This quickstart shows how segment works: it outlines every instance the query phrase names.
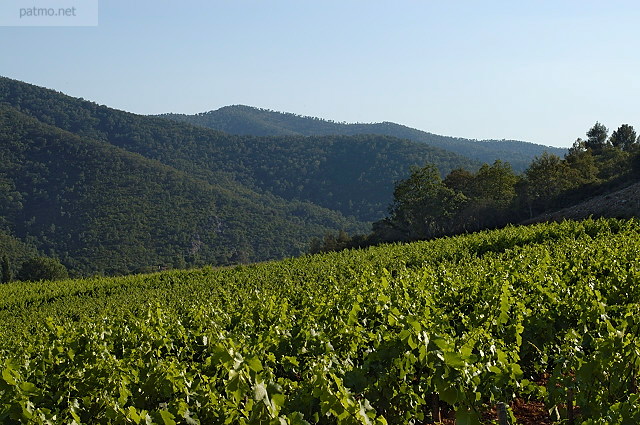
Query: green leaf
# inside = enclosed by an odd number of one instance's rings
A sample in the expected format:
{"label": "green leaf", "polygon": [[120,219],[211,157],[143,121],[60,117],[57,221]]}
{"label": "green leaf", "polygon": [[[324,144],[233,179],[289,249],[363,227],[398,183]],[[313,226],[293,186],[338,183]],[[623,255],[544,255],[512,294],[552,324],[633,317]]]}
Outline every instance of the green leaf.
{"label": "green leaf", "polygon": [[132,406],[129,406],[127,410],[126,417],[131,420],[138,424],[142,421],[142,417],[138,414],[136,408]]}
{"label": "green leaf", "polygon": [[497,356],[498,364],[505,366],[509,364],[509,361],[506,353],[503,351],[499,349],[497,349]]}
{"label": "green leaf", "polygon": [[246,361],[247,364],[251,370],[257,373],[262,371],[263,367],[260,361],[257,357],[252,357]]}
{"label": "green leaf", "polygon": [[13,386],[17,385],[15,380],[14,375],[15,374],[17,373],[10,368],[8,367],[3,370],[2,375],[2,376],[6,383]]}
{"label": "green leaf", "polygon": [[503,373],[501,369],[498,367],[494,365],[491,365],[488,370],[495,374],[500,375]]}
{"label": "green leaf", "polygon": [[20,383],[19,387],[24,394],[29,395],[37,395],[39,392],[36,386],[32,383],[27,382],[24,382]]}
{"label": "green leaf", "polygon": [[440,337],[435,337],[437,338],[432,339],[432,341],[437,347],[443,351],[450,351],[451,349],[451,344],[447,342],[444,338]]}
{"label": "green leaf", "polygon": [[422,329],[422,327],[420,323],[417,319],[413,318],[410,318],[407,320],[408,324],[412,326],[416,332],[420,332]]}
{"label": "green leaf", "polygon": [[455,421],[456,425],[481,425],[478,415],[475,411],[462,407],[457,410],[455,415],[457,420]]}
{"label": "green leaf", "polygon": [[386,419],[382,416],[378,416],[377,418],[376,416],[376,425],[388,425],[388,423]]}
{"label": "green leaf", "polygon": [[271,400],[274,406],[276,406],[279,408],[283,407],[285,403],[285,396],[282,394],[274,394],[271,396]]}
{"label": "green leaf", "polygon": [[79,415],[78,416],[78,411],[80,407],[79,403],[77,399],[74,399],[70,404],[69,411],[72,417],[76,423],[81,423],[81,419]]}
{"label": "green leaf", "polygon": [[352,306],[352,308],[348,316],[347,326],[351,326],[358,322],[358,317],[357,319],[358,314],[361,310],[360,304],[356,303]]}
{"label": "green leaf", "polygon": [[304,417],[302,413],[298,412],[290,413],[287,417],[288,420],[290,425],[310,425],[310,423],[304,419]]}
{"label": "green leaf", "polygon": [[412,335],[411,335],[408,340],[407,342],[410,348],[412,349],[416,349],[418,346],[418,345],[414,339]]}
{"label": "green leaf", "polygon": [[453,352],[445,352],[444,355],[444,359],[446,364],[451,367],[455,369],[460,369],[464,368],[466,364],[459,353]]}
{"label": "green leaf", "polygon": [[164,425],[177,425],[177,424],[174,419],[175,419],[175,416],[168,411],[166,410],[162,410],[158,413],[160,413],[161,418],[163,421]]}
{"label": "green leaf", "polygon": [[454,405],[458,400],[458,392],[456,388],[454,387],[448,387],[443,390],[439,392],[439,396],[442,400],[451,405]]}

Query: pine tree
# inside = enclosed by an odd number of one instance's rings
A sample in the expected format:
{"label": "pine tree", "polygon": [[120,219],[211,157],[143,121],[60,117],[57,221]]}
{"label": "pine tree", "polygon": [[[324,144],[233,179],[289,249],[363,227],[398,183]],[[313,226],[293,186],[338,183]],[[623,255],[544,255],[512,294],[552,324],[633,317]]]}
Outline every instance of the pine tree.
{"label": "pine tree", "polygon": [[10,267],[10,263],[8,257],[5,255],[3,255],[2,260],[1,267],[2,265],[2,272],[1,279],[2,283],[7,283],[11,281],[12,279],[12,275]]}
{"label": "pine tree", "polygon": [[615,147],[619,148],[623,150],[630,150],[636,142],[637,135],[633,127],[627,124],[622,124],[618,129],[614,131],[610,138],[610,143]]}
{"label": "pine tree", "polygon": [[606,146],[607,140],[608,130],[602,123],[596,122],[594,126],[587,132],[587,139],[585,142],[586,147],[598,152],[599,152]]}

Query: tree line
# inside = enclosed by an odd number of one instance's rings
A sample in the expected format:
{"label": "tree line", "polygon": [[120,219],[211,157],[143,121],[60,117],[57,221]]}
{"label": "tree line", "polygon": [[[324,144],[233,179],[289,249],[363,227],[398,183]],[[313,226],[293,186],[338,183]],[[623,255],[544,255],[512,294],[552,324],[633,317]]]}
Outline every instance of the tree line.
{"label": "tree line", "polygon": [[68,272],[65,266],[55,259],[46,257],[37,257],[31,258],[23,262],[19,268],[17,273],[14,277],[13,269],[8,255],[2,255],[0,262],[0,283],[8,283],[14,280],[25,281],[58,280],[68,278]]}
{"label": "tree line", "polygon": [[370,234],[350,236],[343,232],[326,234],[323,239],[313,239],[310,249],[312,253],[367,246],[386,242],[419,240],[500,227],[525,220],[549,211],[569,206],[595,195],[613,190],[640,178],[640,139],[632,125],[623,124],[611,134],[603,124],[597,122],[586,132],[586,139],[578,138],[563,158],[546,152],[534,159],[521,175],[516,174],[509,163],[497,160],[492,164],[484,164],[476,173],[460,168],[452,170],[443,180],[435,165],[428,163],[422,167],[413,167],[409,177],[396,183],[388,216],[374,223]]}

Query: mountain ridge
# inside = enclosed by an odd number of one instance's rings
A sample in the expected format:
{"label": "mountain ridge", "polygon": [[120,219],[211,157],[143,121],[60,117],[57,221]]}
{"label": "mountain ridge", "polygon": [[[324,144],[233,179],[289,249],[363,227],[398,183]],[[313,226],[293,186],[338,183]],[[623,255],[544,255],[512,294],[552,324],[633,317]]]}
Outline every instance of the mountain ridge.
{"label": "mountain ridge", "polygon": [[238,191],[271,194],[289,201],[310,202],[355,218],[361,222],[372,222],[382,217],[391,201],[394,182],[406,177],[411,166],[422,166],[426,161],[436,163],[443,175],[455,168],[477,169],[481,164],[465,157],[420,143],[381,135],[336,136],[241,136],[170,120],[127,113],[61,94],[54,91],[7,79],[0,79],[0,100],[46,123],[81,136],[103,141],[168,165],[211,183],[235,186]]}
{"label": "mountain ridge", "polygon": [[365,232],[372,222],[382,217],[391,201],[394,183],[408,175],[411,166],[436,161],[444,174],[457,167],[476,168],[480,164],[452,153],[406,140],[384,136],[264,136],[240,136],[159,118],[129,113],[27,83],[0,77],[0,182],[8,182],[0,196],[0,229],[30,244],[43,254],[61,260],[74,276],[128,273],[162,267],[185,267],[207,264],[221,265],[270,260],[306,253],[312,239],[334,231]]}
{"label": "mountain ridge", "polygon": [[51,256],[58,257],[77,274],[86,275],[95,273],[120,274],[150,267],[220,264],[263,260],[298,255],[305,251],[309,234],[321,235],[328,230],[341,227],[362,228],[354,221],[349,221],[334,211],[327,211],[313,204],[297,203],[279,204],[277,200],[262,197],[248,198],[234,192],[232,187],[217,187],[159,162],[102,142],[84,138],[43,123],[7,106],[0,108],[0,155],[3,159],[0,174],[5,182],[5,200],[14,199],[13,203],[4,201],[0,211],[5,221],[4,228],[22,239],[36,242],[39,249]]}
{"label": "mountain ridge", "polygon": [[[3,251],[20,250],[22,258],[28,255],[45,255],[61,259],[74,275],[113,274],[148,271],[150,267],[181,267],[208,264],[224,265],[275,259],[306,253],[311,240],[334,231],[361,232],[383,217],[392,200],[395,183],[405,179],[414,167],[434,162],[443,176],[455,168],[477,169],[480,163],[455,153],[410,139],[427,133],[389,122],[374,124],[347,124],[247,107],[226,107],[223,112],[241,116],[226,123],[246,126],[245,113],[257,114],[265,122],[251,122],[270,131],[294,131],[267,119],[274,116],[288,123],[293,116],[309,135],[294,134],[253,136],[233,134],[191,123],[174,121],[165,117],[134,114],[0,76],[0,234],[6,234]],[[330,135],[311,135],[315,125]],[[333,134],[335,127],[351,134]],[[485,142],[467,141],[476,148]],[[502,146],[515,146],[506,142],[494,142]],[[199,114],[207,119],[216,114]]]}
{"label": "mountain ridge", "polygon": [[436,147],[485,163],[491,163],[498,159],[510,163],[516,171],[524,171],[534,157],[540,155],[545,151],[562,157],[568,150],[523,141],[511,140],[478,140],[439,135],[388,121],[376,123],[353,123],[339,122],[287,112],[283,112],[243,105],[229,105],[218,109],[191,115],[170,113],[155,115],[163,118],[192,124],[240,135],[269,136],[289,136],[293,135],[312,136],[378,134],[406,139]]}

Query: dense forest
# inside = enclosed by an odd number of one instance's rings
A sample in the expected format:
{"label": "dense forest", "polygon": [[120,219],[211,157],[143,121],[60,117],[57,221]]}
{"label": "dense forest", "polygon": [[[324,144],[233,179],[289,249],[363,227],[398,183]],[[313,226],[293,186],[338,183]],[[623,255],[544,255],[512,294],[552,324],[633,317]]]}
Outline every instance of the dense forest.
{"label": "dense forest", "polygon": [[[118,274],[207,264],[236,264],[299,255],[308,249],[310,239],[338,229],[362,233],[384,215],[393,191],[393,182],[406,177],[411,166],[432,160],[445,172],[461,167],[477,169],[481,164],[455,154],[410,141],[383,136],[271,137],[238,136],[163,119],[131,114],[13,80],[0,77],[0,230],[35,249],[32,256],[47,256],[60,260],[72,275]],[[11,259],[10,267],[14,277],[25,258]]]}
{"label": "dense forest", "polygon": [[309,236],[345,226],[355,230],[359,228],[357,222],[345,218],[339,214],[308,203],[287,203],[267,195],[243,196],[233,192],[233,186],[218,186],[189,176],[183,172],[106,143],[80,137],[40,122],[8,107],[0,107],[0,175],[2,179],[0,213],[4,230],[37,247],[45,255],[58,258],[76,274],[120,274],[169,267],[183,267],[209,263],[224,264],[262,260],[297,255],[304,251]]}
{"label": "dense forest", "polygon": [[18,273],[22,264],[31,259],[40,257],[36,248],[23,242],[4,231],[0,231],[0,280],[4,283],[13,279]]}
{"label": "dense forest", "polygon": [[[385,135],[257,136],[234,135],[186,123],[128,113],[18,81],[0,77],[0,233],[8,238],[2,247],[3,271],[18,277],[21,265],[31,258],[48,257],[59,260],[72,276],[99,274],[109,275],[211,264],[235,264],[294,256],[310,250],[330,250],[388,241],[423,239],[512,224],[623,184],[638,173],[638,145],[634,129],[625,124],[611,134],[599,123],[590,129],[585,140],[579,139],[563,158],[546,151],[533,159],[521,175],[509,163],[495,158],[486,164],[426,144]],[[298,117],[301,123],[344,125]]]}
{"label": "dense forest", "polygon": [[217,110],[194,115],[174,114],[163,114],[162,117],[181,122],[185,122],[234,134],[262,136],[289,136],[298,135],[309,136],[378,134],[410,140],[456,153],[483,163],[491,163],[497,159],[511,164],[515,171],[520,172],[524,171],[534,157],[540,155],[545,151],[561,156],[566,153],[566,149],[550,147],[515,140],[485,140],[481,141],[437,135],[390,122],[366,124],[360,123],[352,124],[342,123],[288,113],[284,113],[241,105],[222,107]]}
{"label": "dense forest", "polygon": [[289,201],[309,202],[334,210],[363,222],[370,222],[383,217],[393,191],[393,182],[406,176],[410,166],[431,162],[437,165],[443,174],[456,168],[477,169],[482,164],[456,154],[419,143],[378,135],[308,137],[263,137],[239,136],[158,118],[141,116],[112,109],[45,89],[0,77],[0,103],[5,103],[43,122],[84,137],[109,143],[118,147],[158,161],[211,183],[231,187],[238,192],[257,192],[271,194]]}
{"label": "dense forest", "polygon": [[591,197],[624,187],[640,179],[640,139],[631,125],[623,124],[609,136],[607,128],[598,122],[586,133],[586,139],[578,138],[563,159],[546,152],[532,161],[522,175],[516,174],[509,164],[497,160],[491,165],[485,164],[476,172],[460,169],[453,170],[442,179],[436,166],[428,163],[422,167],[413,167],[410,177],[396,182],[393,201],[386,218],[374,223],[372,234],[351,236],[344,232],[325,234],[324,239],[315,239],[312,243],[311,251],[330,251],[356,246],[364,246],[381,242],[421,240],[503,226],[524,221],[546,212],[569,206]]}

